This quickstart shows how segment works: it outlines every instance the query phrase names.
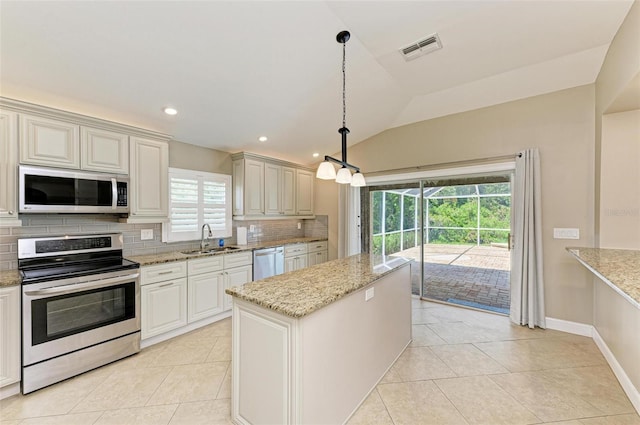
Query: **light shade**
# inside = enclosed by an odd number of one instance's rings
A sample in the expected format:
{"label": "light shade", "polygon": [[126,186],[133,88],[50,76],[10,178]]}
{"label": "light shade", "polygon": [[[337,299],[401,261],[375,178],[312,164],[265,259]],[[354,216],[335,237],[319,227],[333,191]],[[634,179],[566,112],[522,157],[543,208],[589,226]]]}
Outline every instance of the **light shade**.
{"label": "light shade", "polygon": [[319,166],[317,170],[316,177],[320,179],[328,180],[332,180],[336,178],[336,172],[333,164],[328,161],[323,161]]}
{"label": "light shade", "polygon": [[351,183],[352,179],[351,173],[348,168],[344,167],[343,167],[341,168],[340,168],[336,176],[335,182],[342,184],[347,184]]}
{"label": "light shade", "polygon": [[356,187],[362,187],[366,186],[366,182],[363,174],[358,171],[357,172],[353,174],[351,184],[351,186]]}

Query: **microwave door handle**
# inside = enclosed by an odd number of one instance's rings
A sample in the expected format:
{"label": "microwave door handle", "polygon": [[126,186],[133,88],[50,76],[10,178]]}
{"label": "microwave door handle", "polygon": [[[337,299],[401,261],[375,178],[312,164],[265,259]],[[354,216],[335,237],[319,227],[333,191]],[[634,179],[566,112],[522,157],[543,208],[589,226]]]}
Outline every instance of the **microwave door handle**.
{"label": "microwave door handle", "polygon": [[32,291],[26,291],[23,293],[27,296],[47,296],[68,294],[85,290],[95,289],[112,285],[115,283],[127,282],[135,279],[139,277],[139,273],[135,273],[129,275],[97,280],[81,284],[76,284],[64,285]]}
{"label": "microwave door handle", "polygon": [[118,196],[117,186],[117,182],[115,178],[111,178],[112,188],[112,209],[116,211],[117,206]]}

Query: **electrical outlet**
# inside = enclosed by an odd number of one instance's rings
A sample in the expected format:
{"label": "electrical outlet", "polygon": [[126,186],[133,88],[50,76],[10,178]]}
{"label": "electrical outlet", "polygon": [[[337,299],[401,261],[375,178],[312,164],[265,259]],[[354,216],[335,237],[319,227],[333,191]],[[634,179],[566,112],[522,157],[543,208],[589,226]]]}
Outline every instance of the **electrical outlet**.
{"label": "electrical outlet", "polygon": [[151,240],[154,238],[153,233],[153,229],[141,229],[141,240]]}
{"label": "electrical outlet", "polygon": [[297,224],[297,229],[300,230],[301,228],[301,224],[299,221]]}
{"label": "electrical outlet", "polygon": [[368,301],[374,297],[374,287],[370,288],[365,291],[365,301]]}
{"label": "electrical outlet", "polygon": [[580,238],[579,233],[579,229],[577,228],[554,228],[554,232],[553,235],[554,239],[572,239],[576,240]]}
{"label": "electrical outlet", "polygon": [[255,225],[250,225],[249,227],[249,231],[252,233],[256,232],[255,231]]}

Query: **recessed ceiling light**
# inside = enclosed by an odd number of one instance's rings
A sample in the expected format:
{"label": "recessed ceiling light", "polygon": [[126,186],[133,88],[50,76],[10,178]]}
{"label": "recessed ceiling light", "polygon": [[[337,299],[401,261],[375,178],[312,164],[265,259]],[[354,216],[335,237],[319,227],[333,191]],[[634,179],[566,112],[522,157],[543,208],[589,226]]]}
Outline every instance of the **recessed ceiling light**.
{"label": "recessed ceiling light", "polygon": [[162,110],[168,115],[177,115],[178,111],[174,108],[170,107],[166,107]]}
{"label": "recessed ceiling light", "polygon": [[265,142],[269,139],[265,136],[260,136],[258,139],[258,141],[263,142]]}
{"label": "recessed ceiling light", "polygon": [[315,152],[317,153],[314,153],[311,155],[315,158],[319,157],[319,153]]}

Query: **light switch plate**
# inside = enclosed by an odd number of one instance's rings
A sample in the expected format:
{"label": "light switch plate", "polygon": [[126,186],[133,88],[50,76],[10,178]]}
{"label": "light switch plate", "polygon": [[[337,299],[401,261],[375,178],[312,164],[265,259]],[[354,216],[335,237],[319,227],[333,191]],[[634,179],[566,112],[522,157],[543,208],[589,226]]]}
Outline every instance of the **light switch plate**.
{"label": "light switch plate", "polygon": [[301,228],[301,224],[299,221],[297,224],[297,229],[300,230]]}
{"label": "light switch plate", "polygon": [[368,301],[374,297],[374,287],[370,288],[365,291],[365,301]]}
{"label": "light switch plate", "polygon": [[579,233],[579,229],[577,228],[554,228],[554,239],[571,239],[576,240],[580,238]]}
{"label": "light switch plate", "polygon": [[141,240],[152,240],[154,236],[153,235],[153,229],[141,229]]}
{"label": "light switch plate", "polygon": [[255,224],[254,226],[253,224],[249,226],[249,230],[251,233],[255,232]]}

